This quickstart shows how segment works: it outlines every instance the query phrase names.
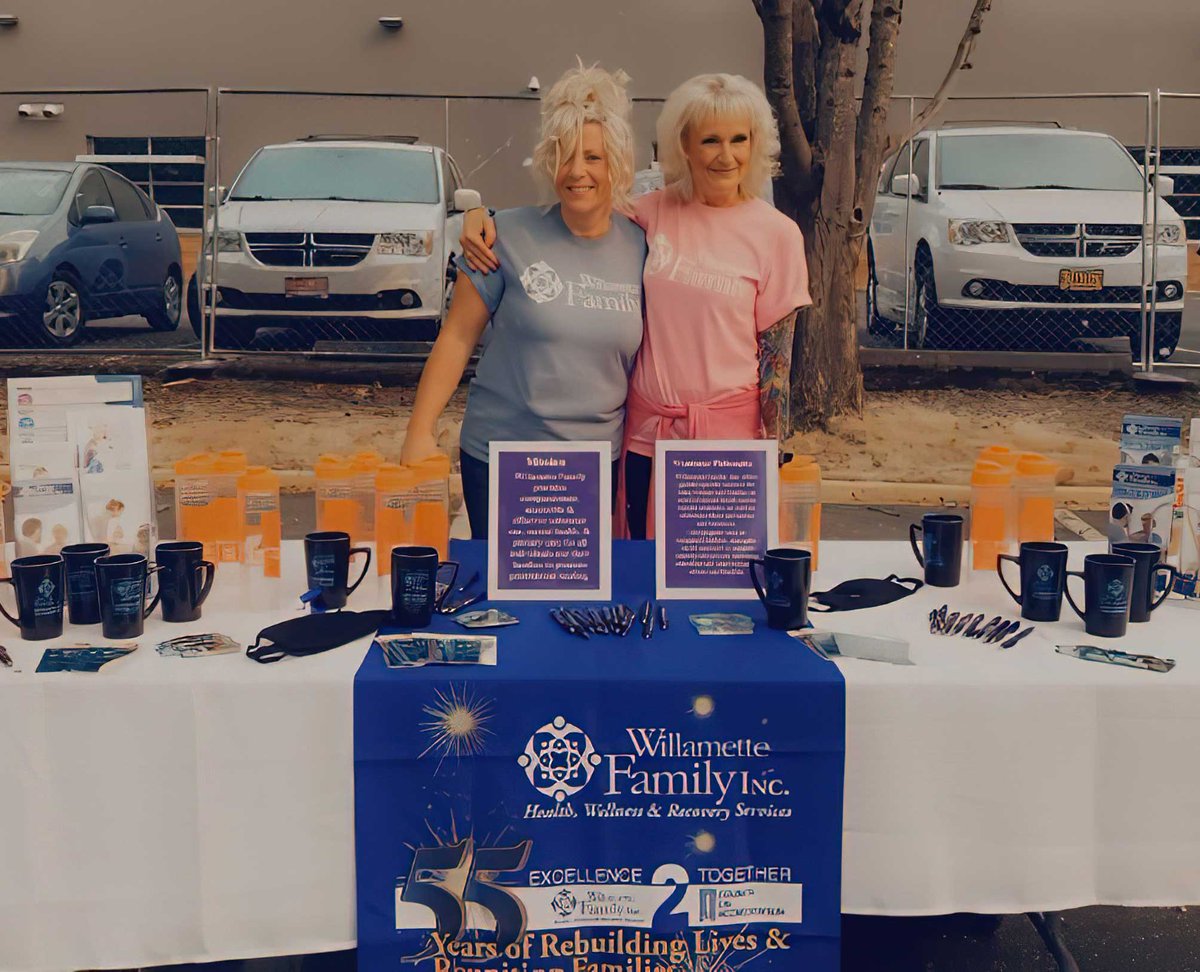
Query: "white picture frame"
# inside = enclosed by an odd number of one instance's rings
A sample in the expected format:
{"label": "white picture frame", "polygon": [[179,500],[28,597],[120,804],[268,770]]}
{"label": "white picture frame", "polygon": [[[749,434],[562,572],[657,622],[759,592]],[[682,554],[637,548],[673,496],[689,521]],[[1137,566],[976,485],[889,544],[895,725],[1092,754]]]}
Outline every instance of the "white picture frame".
{"label": "white picture frame", "polygon": [[668,530],[666,505],[668,489],[668,475],[675,471],[670,462],[676,453],[704,453],[715,459],[731,460],[734,454],[750,453],[762,457],[763,468],[762,499],[765,517],[765,536],[762,540],[762,552],[778,545],[778,512],[779,500],[778,443],[773,440],[660,440],[656,442],[654,474],[655,570],[656,598],[663,600],[677,599],[752,600],[757,598],[747,569],[743,586],[691,586],[674,583],[669,579],[668,555],[674,539]]}

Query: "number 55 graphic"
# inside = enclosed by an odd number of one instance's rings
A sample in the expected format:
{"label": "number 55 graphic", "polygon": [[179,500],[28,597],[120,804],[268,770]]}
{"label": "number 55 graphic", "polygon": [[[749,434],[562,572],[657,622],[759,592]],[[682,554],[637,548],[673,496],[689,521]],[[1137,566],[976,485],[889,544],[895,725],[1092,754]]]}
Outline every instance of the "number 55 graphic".
{"label": "number 55 graphic", "polygon": [[[491,914],[495,922],[497,951],[502,952],[509,945],[520,940],[525,930],[527,919],[523,903],[494,879],[501,873],[524,869],[531,847],[531,839],[510,847],[475,848],[473,838],[466,838],[456,844],[416,850],[408,878],[403,884],[402,901],[422,905],[433,912],[439,937],[453,939],[461,938],[466,922],[466,902],[475,903]],[[403,959],[407,962],[418,962],[438,952],[432,941],[420,954]]]}

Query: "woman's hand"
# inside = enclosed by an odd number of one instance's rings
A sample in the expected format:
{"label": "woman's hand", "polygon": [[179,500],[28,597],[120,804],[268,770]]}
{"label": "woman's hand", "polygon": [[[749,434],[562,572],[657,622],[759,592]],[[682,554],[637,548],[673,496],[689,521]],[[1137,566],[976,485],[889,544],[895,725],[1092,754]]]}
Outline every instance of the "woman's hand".
{"label": "woman's hand", "polygon": [[434,435],[424,432],[418,432],[414,430],[407,433],[400,455],[400,463],[406,465],[415,465],[432,456],[440,454]]}
{"label": "woman's hand", "polygon": [[466,262],[471,269],[485,274],[499,269],[500,263],[492,248],[496,239],[496,223],[485,208],[471,209],[464,215],[462,233],[459,240]]}

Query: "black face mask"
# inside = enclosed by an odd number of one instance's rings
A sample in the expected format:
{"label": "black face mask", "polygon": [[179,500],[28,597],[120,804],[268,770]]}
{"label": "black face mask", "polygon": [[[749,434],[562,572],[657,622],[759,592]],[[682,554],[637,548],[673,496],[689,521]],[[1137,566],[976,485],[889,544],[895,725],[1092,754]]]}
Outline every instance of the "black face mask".
{"label": "black face mask", "polygon": [[884,605],[911,595],[923,586],[923,581],[912,578],[900,578],[892,573],[886,579],[866,578],[845,581],[828,591],[810,594],[810,611],[822,613],[856,610]]}
{"label": "black face mask", "polygon": [[247,656],[263,664],[277,661],[286,656],[305,656],[321,653],[374,633],[388,620],[389,612],[385,610],[362,612],[345,611],[301,616],[270,626],[259,632],[253,645],[247,648]]}

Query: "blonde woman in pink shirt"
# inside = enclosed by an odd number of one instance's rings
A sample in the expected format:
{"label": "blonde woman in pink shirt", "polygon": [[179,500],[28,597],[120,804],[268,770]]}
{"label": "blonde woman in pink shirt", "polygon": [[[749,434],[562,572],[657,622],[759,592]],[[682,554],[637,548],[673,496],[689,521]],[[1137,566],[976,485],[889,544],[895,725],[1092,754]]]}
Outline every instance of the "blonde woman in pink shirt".
{"label": "blonde woman in pink shirt", "polygon": [[[767,191],[780,149],[775,120],[761,88],[741,76],[710,73],[690,79],[670,94],[656,125],[664,188],[634,199],[632,217],[645,231],[649,250],[643,277],[646,324],[627,399],[624,474],[628,532],[634,539],[652,535],[650,492],[656,439],[709,439],[784,438],[788,433],[788,391],[793,333],[797,311],[810,303],[803,239],[797,225],[760,197]],[[477,209],[465,221],[462,241],[468,262],[481,270],[499,268],[490,244],[496,239],[493,224]]]}

